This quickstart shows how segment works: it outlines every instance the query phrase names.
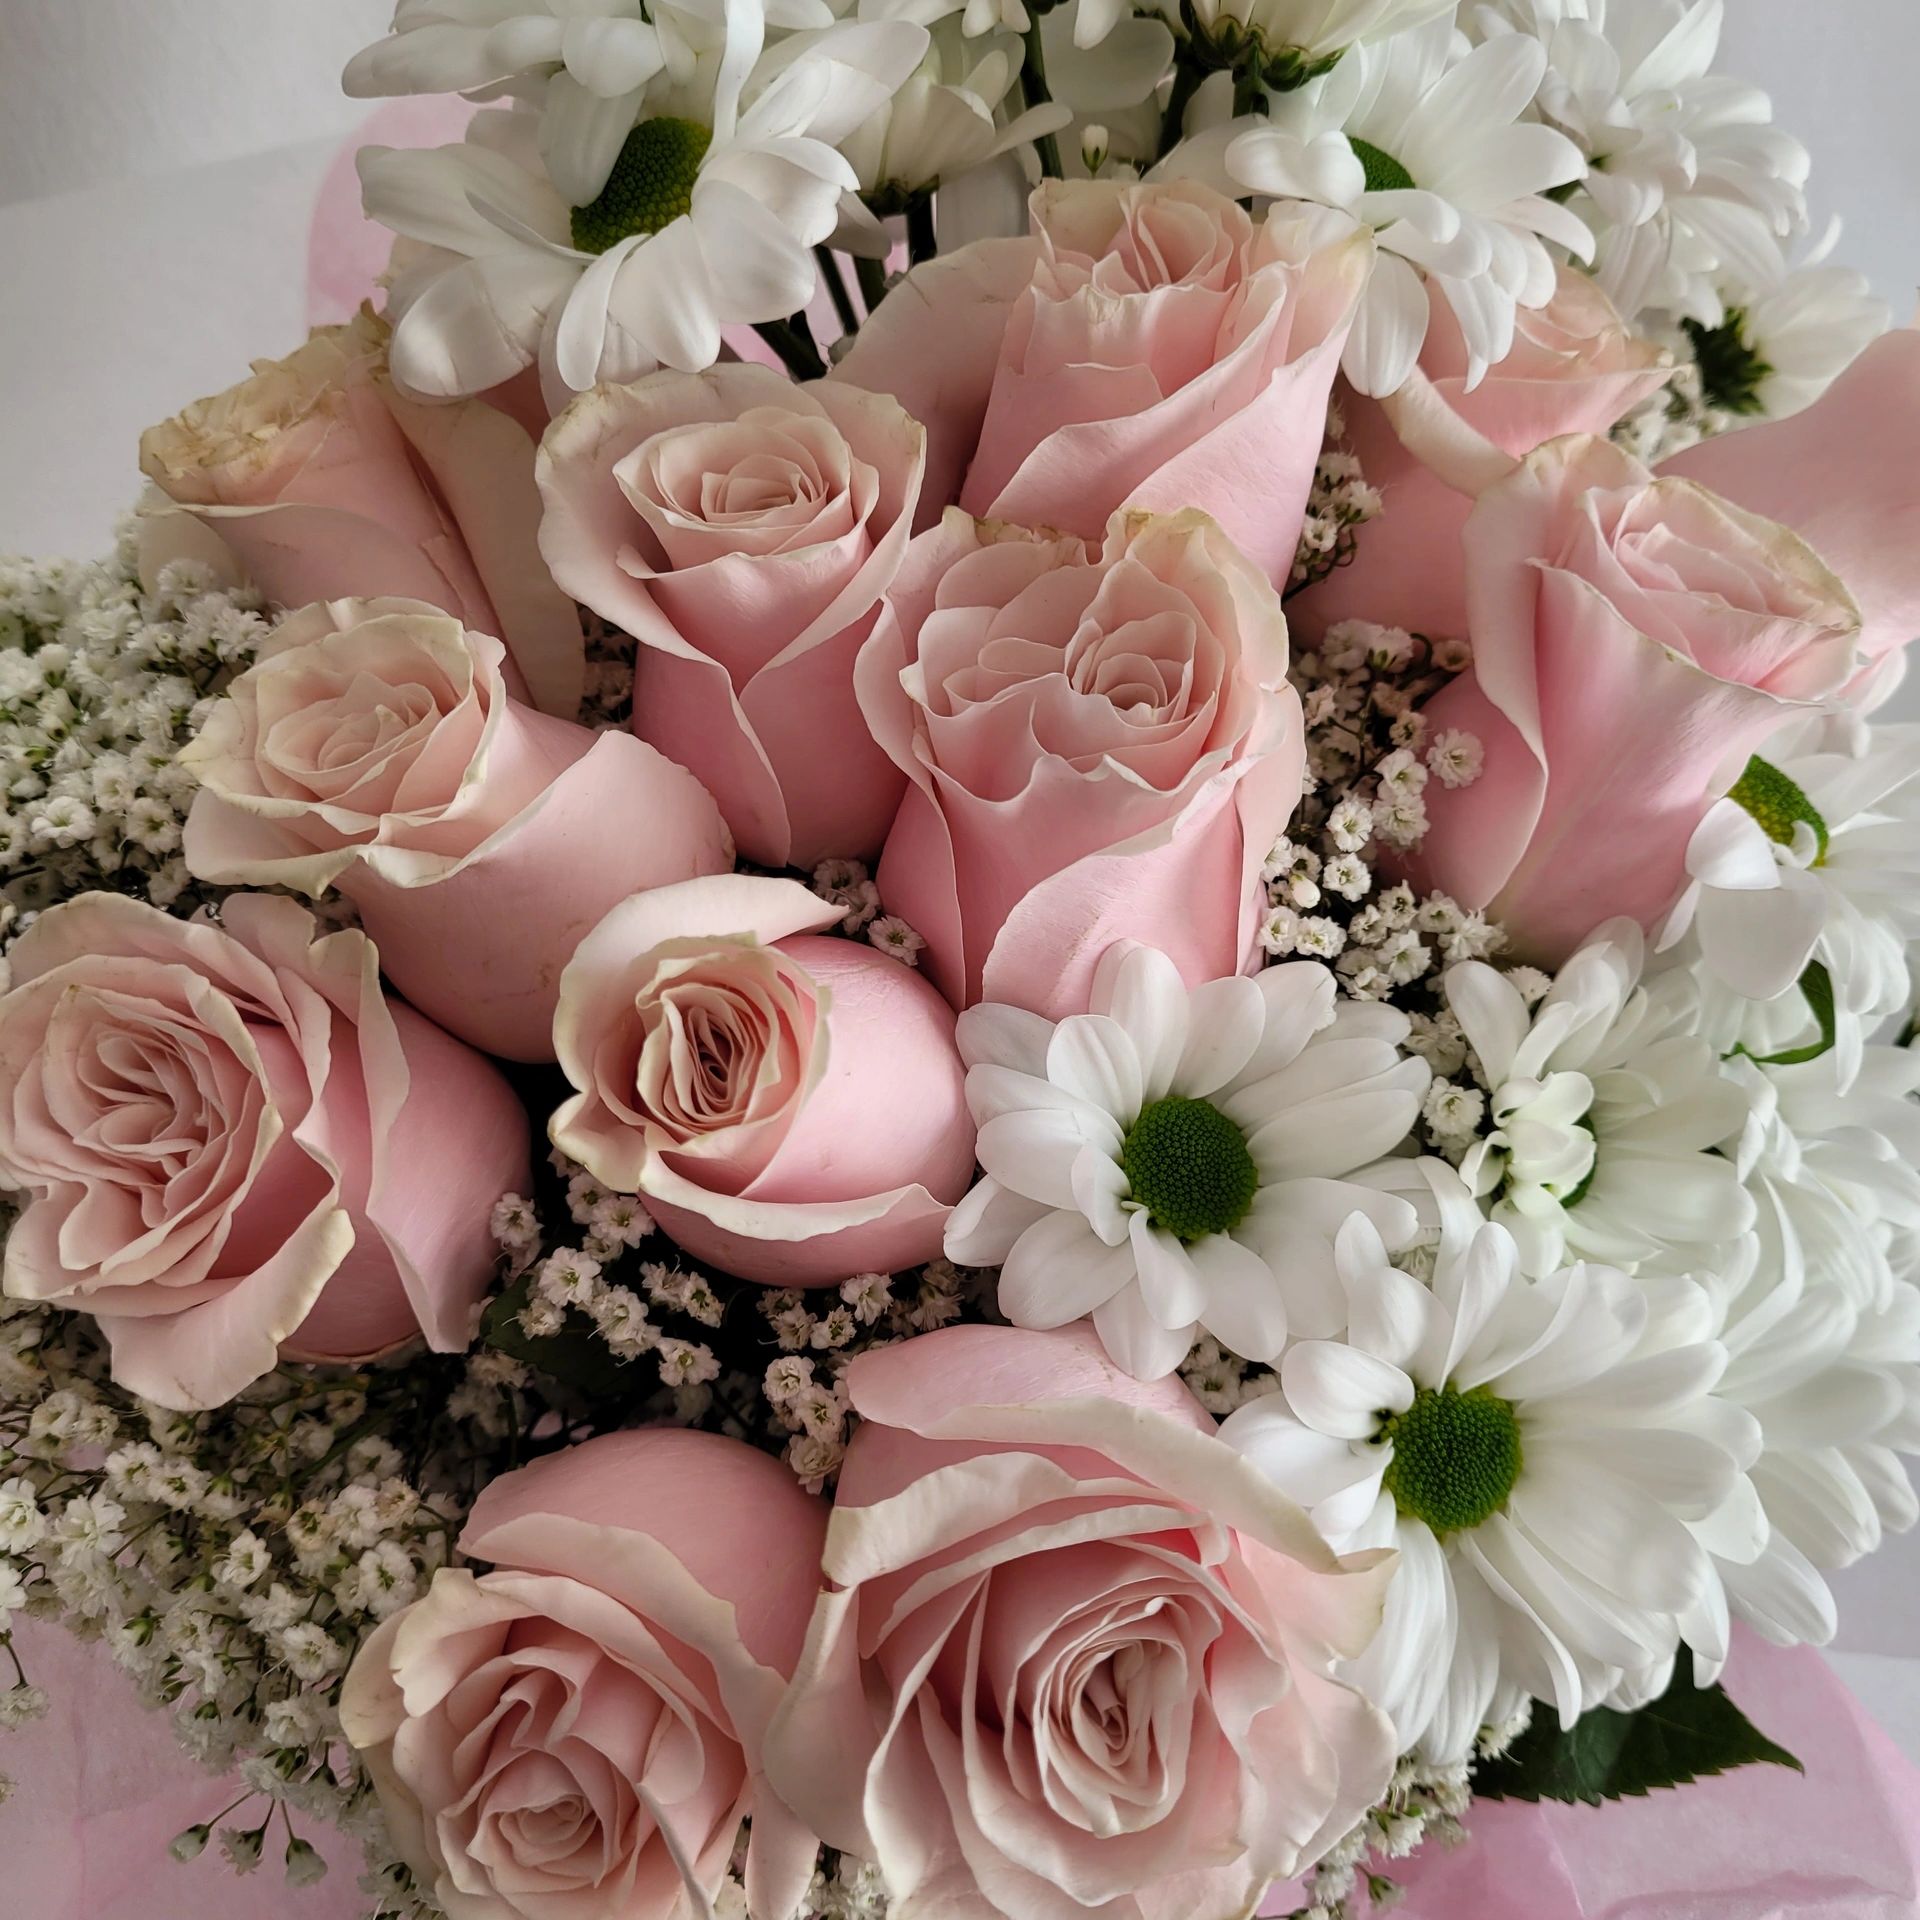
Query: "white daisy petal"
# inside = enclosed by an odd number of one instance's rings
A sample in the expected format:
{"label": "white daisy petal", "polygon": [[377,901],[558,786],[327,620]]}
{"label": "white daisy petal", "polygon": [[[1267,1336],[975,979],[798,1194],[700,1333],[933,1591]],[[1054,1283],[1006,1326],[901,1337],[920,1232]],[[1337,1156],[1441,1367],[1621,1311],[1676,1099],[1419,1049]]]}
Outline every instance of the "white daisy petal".
{"label": "white daisy petal", "polygon": [[1108,1248],[1077,1215],[1051,1212],[1026,1229],[1007,1255],[1001,1269],[998,1296],[1001,1310],[1014,1325],[1043,1330],[1066,1325],[1100,1308],[1131,1288],[1132,1264],[1123,1249]]}
{"label": "white daisy petal", "polygon": [[1348,1440],[1365,1439],[1378,1431],[1384,1414],[1403,1412],[1412,1404],[1416,1388],[1401,1368],[1353,1348],[1325,1341],[1304,1341],[1288,1349],[1279,1372],[1288,1403],[1302,1420],[1322,1433]]}

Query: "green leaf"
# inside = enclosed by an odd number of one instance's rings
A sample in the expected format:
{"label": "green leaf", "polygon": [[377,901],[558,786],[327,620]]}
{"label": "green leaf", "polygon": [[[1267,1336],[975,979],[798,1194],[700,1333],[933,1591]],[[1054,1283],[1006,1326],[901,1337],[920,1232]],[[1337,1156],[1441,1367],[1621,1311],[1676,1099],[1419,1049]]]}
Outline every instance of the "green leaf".
{"label": "green leaf", "polygon": [[1733,1050],[1754,1059],[1757,1064],[1782,1066],[1808,1063],[1821,1057],[1832,1049],[1836,1042],[1836,1011],[1830,972],[1823,963],[1811,960],[1800,978],[1799,987],[1819,1025],[1820,1039],[1806,1045],[1765,1056],[1754,1056],[1742,1045]]}
{"label": "green leaf", "polygon": [[1695,1688],[1690,1656],[1683,1652],[1672,1683],[1661,1699],[1631,1714],[1603,1708],[1590,1711],[1564,1732],[1552,1708],[1537,1702],[1531,1726],[1500,1759],[1475,1768],[1473,1792],[1482,1798],[1598,1804],[1631,1795],[1637,1796],[1754,1764],[1774,1764],[1804,1772],[1798,1759],[1757,1730],[1719,1685]]}

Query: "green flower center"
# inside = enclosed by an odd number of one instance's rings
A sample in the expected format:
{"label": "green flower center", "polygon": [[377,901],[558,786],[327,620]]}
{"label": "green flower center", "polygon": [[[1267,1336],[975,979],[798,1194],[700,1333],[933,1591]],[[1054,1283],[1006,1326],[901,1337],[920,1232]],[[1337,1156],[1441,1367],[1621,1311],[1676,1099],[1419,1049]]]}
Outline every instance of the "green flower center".
{"label": "green flower center", "polygon": [[1402,1515],[1424,1522],[1438,1538],[1478,1526],[1503,1507],[1519,1477],[1523,1461],[1522,1436],[1513,1405],[1481,1389],[1461,1393],[1450,1387],[1420,1390],[1405,1412],[1385,1419],[1378,1439],[1392,1441],[1395,1451],[1382,1479]]}
{"label": "green flower center", "polygon": [[1153,1223],[1187,1242],[1230,1230],[1246,1216],[1258,1188],[1258,1173],[1242,1131],[1229,1117],[1207,1100],[1169,1095],[1144,1107],[1122,1144],[1119,1161],[1135,1201],[1145,1208]]}
{"label": "green flower center", "polygon": [[1825,861],[1830,833],[1824,819],[1798,784],[1777,767],[1754,755],[1729,795],[1757,822],[1775,844],[1792,846],[1797,825],[1804,823],[1813,830],[1819,849],[1816,865]]}
{"label": "green flower center", "polygon": [[629,236],[656,233],[691,210],[694,184],[712,138],[711,129],[689,120],[665,115],[641,122],[627,137],[604,188],[592,202],[571,211],[571,235],[575,248],[598,255]]}
{"label": "green flower center", "polygon": [[1691,343],[1701,377],[1704,398],[1709,405],[1737,415],[1755,415],[1765,411],[1761,388],[1775,371],[1747,340],[1744,329],[1746,316],[1741,309],[1729,308],[1721,325],[1712,329],[1690,319],[1681,323]]}
{"label": "green flower center", "polygon": [[1413,177],[1401,162],[1375,145],[1357,136],[1348,134],[1350,146],[1363,165],[1365,176],[1365,189],[1369,192],[1410,191],[1417,187]]}

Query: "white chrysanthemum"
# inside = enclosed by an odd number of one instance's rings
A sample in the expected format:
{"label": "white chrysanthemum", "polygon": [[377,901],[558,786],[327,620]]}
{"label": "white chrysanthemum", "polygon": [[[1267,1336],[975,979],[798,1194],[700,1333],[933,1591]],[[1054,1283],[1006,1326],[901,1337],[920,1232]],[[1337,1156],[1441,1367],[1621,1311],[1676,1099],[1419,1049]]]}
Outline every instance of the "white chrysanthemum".
{"label": "white chrysanthemum", "polygon": [[1780,1287],[1834,1286],[1863,1310],[1880,1307],[1892,1298],[1920,1237],[1920,1058],[1905,1047],[1867,1046],[1844,1080],[1837,1051],[1803,1064],[1762,1068],[1745,1059],[1729,1062],[1727,1070],[1747,1087],[1752,1109],[1734,1154],[1736,1167],[1758,1205],[1755,1230],[1760,1271]]}
{"label": "white chrysanthemum", "polygon": [[1336,1333],[1345,1314],[1331,1244],[1345,1219],[1361,1213],[1398,1241],[1411,1236],[1416,1218],[1408,1201],[1367,1182],[1368,1168],[1403,1142],[1417,1114],[1430,1071],[1398,1051],[1409,1024],[1395,1009],[1337,1001],[1333,974],[1316,963],[1292,963],[1187,989],[1166,955],[1136,946],[1110,951],[1097,974],[1091,1012],[1053,1023],[1009,1006],[982,1004],[961,1015],[959,1035],[985,1176],[953,1212],[945,1244],[951,1260],[1000,1267],[999,1306],[1016,1326],[1052,1329],[1089,1315],[1114,1361],[1143,1379],[1174,1371],[1203,1328],[1240,1357],[1270,1361],[1293,1333]]}
{"label": "white chrysanthemum", "polygon": [[811,249],[834,233],[857,176],[836,145],[880,108],[926,53],[925,31],[903,22],[851,23],[818,35],[799,58],[760,58],[764,24],[757,7],[729,4],[726,43],[627,136],[600,195],[572,206],[543,167],[537,114],[530,107],[478,114],[462,144],[427,150],[361,149],[359,165],[367,213],[402,236],[391,289],[393,372],[405,388],[436,397],[485,391],[538,360],[552,404],[604,380],[634,379],[662,365],[697,372],[717,359],[723,326],[784,319],[811,299],[818,271]]}
{"label": "white chrysanthemum", "polygon": [[1573,1256],[1628,1268],[1657,1256],[1669,1267],[1750,1229],[1754,1211],[1733,1164],[1713,1150],[1740,1132],[1749,1098],[1695,1031],[1696,991],[1688,976],[1670,972],[1641,985],[1644,939],[1636,925],[1620,919],[1604,925],[1571,957],[1535,1009],[1506,976],[1480,961],[1455,966],[1442,979],[1446,999],[1478,1059],[1488,1090],[1492,1129],[1462,1160],[1462,1174],[1518,1240],[1528,1272],[1548,1273]]}
{"label": "white chrysanthemum", "polygon": [[1811,960],[1824,967],[1833,996],[1842,1086],[1852,1078],[1866,1033],[1907,1008],[1911,997],[1909,947],[1920,934],[1920,725],[1870,725],[1856,713],[1808,715],[1774,737],[1704,817],[1687,850],[1689,885],[1661,938],[1665,948],[1692,934],[1686,952],[1703,977],[1703,1032],[1724,1053],[1738,1044],[1762,1058],[1820,1041],[1819,1022],[1795,987]]}
{"label": "white chrysanthemum", "polygon": [[1890,325],[1891,311],[1858,270],[1826,263],[1841,231],[1837,219],[1817,247],[1798,265],[1789,266],[1784,256],[1764,281],[1744,284],[1730,279],[1720,286],[1726,313],[1717,328],[1690,322],[1686,328],[1709,406],[1778,420],[1803,410],[1818,400],[1833,382]]}
{"label": "white chrysanthemum", "polygon": [[1530,1282],[1521,1276],[1512,1237],[1480,1217],[1464,1187],[1436,1168],[1444,1229],[1430,1287],[1394,1266],[1370,1223],[1356,1218],[1342,1230],[1337,1250],[1352,1321],[1345,1341],[1296,1343],[1281,1361],[1281,1390],[1232,1414],[1221,1434],[1308,1512],[1337,1551],[1393,1546],[1401,1557],[1378,1638],[1343,1674],[1392,1717],[1402,1745],[1438,1762],[1465,1758],[1479,1729],[1532,1695],[1554,1703],[1564,1725],[1607,1697],[1626,1675],[1662,1669],[1697,1621],[1710,1666],[1725,1650],[1714,1620],[1715,1570],[1692,1527],[1735,1500],[1757,1439],[1749,1422],[1711,1398],[1727,1356],[1712,1340],[1685,1337],[1708,1319],[1707,1302],[1689,1282],[1661,1282],[1662,1298],[1614,1269],[1579,1265]]}
{"label": "white chrysanthemum", "polygon": [[[1222,59],[1247,65],[1254,77],[1275,88],[1288,89],[1333,67],[1347,50],[1365,42],[1377,42],[1454,12],[1454,0],[1191,0],[1191,19]],[[1124,0],[1098,0],[1097,12],[1082,2],[1082,44],[1091,44],[1131,10]],[[1161,1],[1170,18],[1180,19],[1186,10],[1168,0]]]}
{"label": "white chrysanthemum", "polygon": [[1473,25],[1497,38],[1504,27],[1545,42],[1549,71],[1539,95],[1539,113],[1576,143],[1591,166],[1576,204],[1599,238],[1595,273],[1619,310],[1631,318],[1652,307],[1714,327],[1724,318],[1722,294],[1727,283],[1757,288],[1778,268],[1780,240],[1805,222],[1806,147],[1771,124],[1771,105],[1764,91],[1712,71],[1722,27],[1724,0],[1506,0],[1472,9]]}
{"label": "white chrysanthemum", "polygon": [[1835,1606],[1823,1573],[1846,1567],[1879,1547],[1888,1533],[1911,1529],[1920,1511],[1902,1456],[1920,1452],[1920,1289],[1898,1279],[1877,1302],[1864,1302],[1845,1281],[1784,1279],[1755,1248],[1712,1283],[1719,1305],[1719,1335],[1730,1357],[1719,1391],[1758,1421],[1763,1445],[1750,1477],[1768,1525],[1760,1555],[1719,1565],[1733,1608],[1776,1644],[1825,1643],[1835,1630]]}
{"label": "white chrysanthemum", "polygon": [[954,179],[1044,134],[1061,130],[1073,116],[1067,106],[1048,101],[1000,120],[1023,65],[1023,44],[1015,34],[1001,31],[976,40],[951,13],[943,19],[929,7],[910,6],[886,11],[930,29],[927,55],[888,100],[839,144],[855,170],[861,193],[883,210],[895,210],[910,195]]}
{"label": "white chrysanthemum", "polygon": [[1466,340],[1470,387],[1511,351],[1517,307],[1542,307],[1556,292],[1556,265],[1544,242],[1552,240],[1584,260],[1592,255],[1592,235],[1575,215],[1546,195],[1583,177],[1585,157],[1565,135],[1525,119],[1546,67],[1539,42],[1512,34],[1464,51],[1445,18],[1387,40],[1355,49],[1323,78],[1272,101],[1269,124],[1238,133],[1225,148],[1225,168],[1239,187],[1278,198],[1317,201],[1343,209],[1375,230],[1380,250],[1342,365],[1360,391],[1387,396],[1406,382],[1427,334],[1431,287],[1452,307]]}

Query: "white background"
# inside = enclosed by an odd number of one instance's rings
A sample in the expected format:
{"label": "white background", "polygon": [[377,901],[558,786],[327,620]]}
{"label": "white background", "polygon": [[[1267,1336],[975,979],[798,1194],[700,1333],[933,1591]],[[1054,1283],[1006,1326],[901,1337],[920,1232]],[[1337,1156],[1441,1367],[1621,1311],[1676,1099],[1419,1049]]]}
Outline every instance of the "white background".
{"label": "white background", "polygon": [[[134,448],[141,428],[238,377],[249,357],[287,351],[303,335],[306,221],[321,175],[363,110],[337,95],[337,71],[350,52],[384,28],[391,0],[0,0],[0,547],[35,552],[94,552],[136,488]],[[1722,66],[1772,90],[1779,119],[1813,147],[1815,213],[1846,218],[1842,256],[1867,270],[1903,320],[1913,315],[1920,270],[1920,0],[1730,0]],[[1842,1670],[1917,1755],[1920,1748],[1920,1534],[1840,1578]]]}

